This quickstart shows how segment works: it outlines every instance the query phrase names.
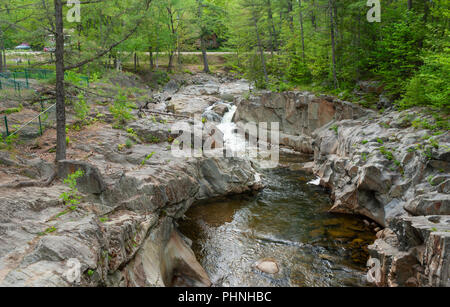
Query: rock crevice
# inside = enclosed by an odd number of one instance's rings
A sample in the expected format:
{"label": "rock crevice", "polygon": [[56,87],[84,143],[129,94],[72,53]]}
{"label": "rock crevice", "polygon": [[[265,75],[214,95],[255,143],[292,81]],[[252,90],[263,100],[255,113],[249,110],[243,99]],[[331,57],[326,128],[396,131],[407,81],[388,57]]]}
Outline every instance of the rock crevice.
{"label": "rock crevice", "polygon": [[281,144],[302,152],[314,154],[314,163],[307,166],[320,178],[320,184],[330,190],[333,206],[329,211],[362,215],[378,223],[384,230],[380,231],[377,241],[369,248],[372,258],[381,262],[380,273],[381,279],[376,283],[381,286],[450,286],[449,274],[450,200],[448,189],[450,166],[449,152],[450,144],[450,132],[436,133],[412,127],[412,121],[421,114],[420,110],[397,111],[393,110],[380,114],[331,97],[317,97],[309,93],[288,92],[284,93],[264,93],[238,100],[238,107],[235,120],[243,122],[281,121]]}

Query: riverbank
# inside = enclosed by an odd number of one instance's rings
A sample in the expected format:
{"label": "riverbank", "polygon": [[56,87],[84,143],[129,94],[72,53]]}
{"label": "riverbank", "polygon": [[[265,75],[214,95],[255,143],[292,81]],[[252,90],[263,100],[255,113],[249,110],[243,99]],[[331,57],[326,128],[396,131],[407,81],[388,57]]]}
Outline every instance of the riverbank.
{"label": "riverbank", "polygon": [[[419,115],[391,110],[382,115],[332,97],[320,97],[298,92],[250,94],[248,82],[203,74],[174,76],[161,92],[154,92],[134,76],[114,74],[111,80],[93,84],[85,96],[91,106],[87,125],[80,125],[73,110],[68,110],[69,139],[68,160],[62,163],[63,176],[47,187],[31,184],[52,178],[55,172],[53,161],[55,131],[51,127],[35,141],[28,141],[0,154],[0,209],[1,213],[0,284],[10,286],[160,286],[183,285],[209,286],[213,283],[221,284],[220,277],[213,275],[213,281],[198,261],[190,246],[192,242],[177,230],[177,223],[195,203],[229,195],[239,195],[260,190],[264,184],[260,175],[260,162],[245,158],[176,158],[171,155],[171,148],[178,135],[171,130],[173,124],[182,122],[192,127],[191,116],[197,116],[226,133],[226,141],[247,122],[279,122],[281,130],[280,144],[286,148],[311,155],[314,162],[290,161],[285,165],[293,171],[284,177],[291,190],[288,201],[282,200],[284,205],[295,204],[304,185],[293,186],[288,176],[306,171],[317,176],[316,183],[329,190],[332,202],[315,207],[314,201],[307,203],[310,208],[365,217],[367,230],[358,230],[364,236],[376,228],[377,240],[368,249],[379,270],[378,286],[445,286],[448,278],[450,219],[448,210],[449,132],[437,133],[414,128]],[[344,239],[344,255],[367,247],[375,237],[362,239],[341,222],[321,227],[319,237],[336,243]],[[278,279],[280,285],[358,285],[357,279],[345,275],[320,281],[320,272],[326,272],[328,263],[342,264],[342,259],[322,251],[324,258],[317,263],[317,279],[302,282],[301,276]],[[136,106],[132,110],[133,119],[118,130],[110,108],[113,100],[104,94],[117,92],[117,85]],[[72,207],[64,203],[61,196],[71,190],[61,179],[76,170],[82,170],[85,175],[77,181],[81,204]],[[294,245],[291,255],[310,249],[313,255],[317,255],[314,245]],[[305,229],[294,220],[282,222],[301,232]],[[284,263],[278,268],[289,269],[289,257],[281,253]],[[240,204],[244,210],[252,207],[252,200]],[[281,239],[290,242],[305,243],[303,239]],[[248,249],[256,242],[247,236]],[[270,179],[268,191],[273,191],[274,183]],[[297,271],[302,271],[301,260]]]}
{"label": "riverbank", "polygon": [[[51,128],[35,141],[21,144],[0,154],[0,232],[0,286],[169,286],[174,285],[211,286],[209,278],[192,253],[187,240],[176,230],[176,222],[194,202],[215,197],[242,193],[260,189],[262,185],[250,162],[244,158],[176,158],[171,155],[171,146],[177,135],[170,132],[174,123],[184,121],[189,127],[192,123],[181,115],[193,111],[184,103],[195,96],[199,110],[214,103],[221,94],[236,95],[241,94],[241,85],[232,86],[234,81],[220,82],[214,77],[200,75],[189,78],[191,82],[182,87],[175,81],[167,85],[159,102],[148,104],[143,114],[137,106],[132,112],[134,118],[122,129],[113,129],[115,122],[109,107],[101,97],[87,96],[92,107],[89,117],[96,119],[86,126],[81,125],[69,110],[68,125],[79,128],[69,131],[70,142],[67,155],[69,160],[60,163],[60,177],[48,186],[33,184],[51,178],[55,172],[53,147],[55,131]],[[61,181],[78,169],[85,174],[77,180],[76,192]],[[143,103],[157,96],[145,89],[135,91],[136,103]],[[78,205],[63,203],[63,193],[74,193],[81,198]],[[106,83],[92,84],[90,91],[115,89]],[[168,114],[169,103],[176,109],[175,114]],[[125,84],[136,84],[136,80],[129,78]],[[208,82],[211,92],[203,92]],[[153,111],[167,114],[156,116]]]}
{"label": "riverbank", "polygon": [[239,101],[235,119],[242,127],[246,122],[273,121],[281,122],[281,143],[302,152],[314,153],[314,162],[304,166],[321,179],[316,182],[330,190],[334,204],[330,211],[335,212],[364,215],[379,224],[378,240],[369,247],[372,257],[379,265],[380,278],[375,282],[381,286],[449,286],[450,228],[450,198],[448,192],[450,165],[450,135],[447,130],[437,133],[419,128],[415,123],[425,120],[420,112],[390,110],[381,114],[361,108],[332,97],[323,96],[319,97],[308,93],[295,92],[275,93],[262,92]]}

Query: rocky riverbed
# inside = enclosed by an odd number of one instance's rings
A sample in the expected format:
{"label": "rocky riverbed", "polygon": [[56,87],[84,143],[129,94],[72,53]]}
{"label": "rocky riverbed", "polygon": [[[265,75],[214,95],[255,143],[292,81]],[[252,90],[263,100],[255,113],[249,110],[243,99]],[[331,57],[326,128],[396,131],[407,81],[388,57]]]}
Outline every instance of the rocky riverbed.
{"label": "rocky riverbed", "polygon": [[[78,180],[78,188],[82,196],[81,204],[75,208],[70,209],[61,201],[61,195],[69,190],[60,179],[47,187],[16,185],[20,183],[46,180],[56,172],[54,165],[40,156],[38,152],[27,154],[0,152],[0,286],[154,286],[191,285],[210,286],[211,282],[189,247],[189,241],[176,230],[176,222],[194,202],[220,196],[242,193],[260,189],[262,185],[250,162],[246,159],[208,158],[176,158],[171,155],[170,147],[174,136],[170,131],[173,123],[184,120],[191,124],[188,119],[171,116],[143,116],[135,111],[135,121],[129,123],[125,130],[114,130],[109,122],[100,122],[90,125],[77,134],[72,135],[68,155],[71,160],[60,162],[59,173],[61,178],[77,170],[83,170],[85,175]],[[220,95],[236,95],[244,90],[239,82],[220,82],[216,78],[207,76],[191,78],[192,83],[181,88],[167,89],[163,93],[167,99],[151,105],[148,111],[167,111],[173,107],[177,115],[190,115],[202,111],[219,99]],[[124,146],[129,138],[134,138],[137,143],[130,147]],[[103,108],[106,121],[110,118],[107,108]],[[211,80],[216,81],[209,87]]]}
{"label": "rocky riverbed", "polygon": [[280,143],[302,152],[314,153],[314,162],[304,164],[304,168],[320,177],[316,182],[330,190],[334,204],[330,211],[365,216],[379,225],[376,243],[368,247],[375,267],[370,270],[378,286],[450,286],[450,198],[449,194],[450,164],[450,132],[436,133],[414,127],[414,120],[424,120],[421,110],[395,111],[391,110],[381,114],[332,97],[314,95],[300,92],[270,93],[263,92],[246,99],[239,99],[235,119],[242,127],[246,122],[279,121],[282,134]]}
{"label": "rocky riverbed", "polygon": [[[50,130],[32,146],[11,152],[0,152],[0,286],[162,286],[185,285],[209,286],[221,282],[210,278],[191,248],[192,241],[179,232],[177,225],[192,205],[220,197],[258,191],[264,187],[259,173],[261,164],[244,156],[239,158],[177,158],[171,155],[171,147],[178,134],[172,131],[173,124],[182,122],[193,128],[192,116],[204,117],[209,124],[221,126],[225,116],[230,133],[249,122],[279,122],[281,127],[280,143],[283,147],[311,155],[311,162],[290,162],[287,168],[309,172],[318,177],[314,182],[328,189],[331,196],[330,213],[364,216],[366,225],[356,230],[366,234],[363,241],[344,227],[345,237],[362,249],[367,247],[369,235],[362,228],[368,227],[377,231],[377,239],[368,249],[375,267],[370,270],[378,286],[449,286],[450,224],[449,186],[450,138],[448,132],[434,135],[429,131],[414,128],[411,124],[419,112],[391,110],[381,114],[335,98],[296,92],[247,94],[250,89],[248,82],[232,80],[224,77],[199,74],[186,78],[173,78],[160,93],[149,93],[147,106],[133,111],[135,119],[120,130],[112,128],[113,120],[108,108],[102,100],[95,107],[103,119],[91,124],[77,133],[70,133],[71,144],[68,151],[68,160],[60,163],[59,178],[48,187],[31,184],[52,178],[57,171],[52,161],[50,137],[55,133]],[[82,196],[81,204],[71,209],[61,201],[61,195],[69,189],[60,179],[77,170],[83,170],[85,175],[78,180],[78,188]],[[282,285],[358,285],[344,265],[342,280],[295,280]],[[274,259],[261,253],[260,267],[276,268],[278,276],[284,276],[290,258]],[[308,270],[324,272],[321,266],[331,261],[342,266],[342,261],[321,251],[322,258]],[[301,245],[299,253],[312,249],[311,256],[317,253],[313,245]],[[127,147],[130,138],[135,143]],[[254,284],[266,283],[258,279]],[[347,250],[353,254],[354,246]]]}

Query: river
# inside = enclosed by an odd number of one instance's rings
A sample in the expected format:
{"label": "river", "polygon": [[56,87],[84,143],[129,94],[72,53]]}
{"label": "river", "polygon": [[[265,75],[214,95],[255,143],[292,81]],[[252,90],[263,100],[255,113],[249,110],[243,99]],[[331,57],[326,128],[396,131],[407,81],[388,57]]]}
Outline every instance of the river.
{"label": "river", "polygon": [[[327,191],[320,187],[308,183],[315,178],[308,174],[295,168],[298,163],[308,161],[310,157],[293,154],[282,154],[279,168],[261,170],[263,181],[267,187],[255,195],[239,195],[195,204],[186,214],[187,218],[179,223],[179,227],[182,233],[193,241],[193,249],[199,261],[207,272],[215,286],[343,286],[367,286],[365,279],[365,265],[368,259],[367,246],[374,241],[375,235],[360,217],[328,213],[332,204]],[[232,107],[218,127],[224,132],[225,143],[239,145],[239,140],[233,140],[232,134],[235,127],[231,120],[236,108]],[[264,258],[276,262],[280,271],[273,275],[262,272],[255,267],[256,262]]]}

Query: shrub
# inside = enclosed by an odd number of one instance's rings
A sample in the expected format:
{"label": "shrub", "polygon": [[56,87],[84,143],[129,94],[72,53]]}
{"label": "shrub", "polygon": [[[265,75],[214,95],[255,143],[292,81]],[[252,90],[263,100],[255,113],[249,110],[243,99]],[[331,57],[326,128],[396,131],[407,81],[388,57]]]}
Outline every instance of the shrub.
{"label": "shrub", "polygon": [[84,177],[84,173],[82,170],[80,170],[68,175],[66,179],[64,179],[64,184],[65,184],[71,189],[67,192],[62,193],[60,197],[63,201],[65,205],[69,206],[70,210],[75,210],[77,205],[80,204],[81,197],[77,188],[77,179],[82,177],[83,175]]}
{"label": "shrub", "polygon": [[126,97],[123,93],[119,93],[115,98],[114,104],[110,108],[110,110],[114,118],[119,126],[122,125],[126,124],[127,121],[133,119],[133,114],[132,116],[131,112],[134,106],[133,104],[128,102]]}
{"label": "shrub", "polygon": [[446,47],[444,53],[432,54],[427,55],[423,58],[424,64],[407,85],[405,97],[401,102],[401,105],[405,107],[418,106],[430,106],[445,112],[446,113],[450,113],[450,47]]}
{"label": "shrub", "polygon": [[144,166],[148,160],[150,160],[155,153],[155,152],[150,153],[152,154],[147,155],[141,163],[142,166]]}
{"label": "shrub", "polygon": [[74,110],[76,114],[76,118],[83,122],[84,122],[90,111],[90,108],[87,103],[85,99],[83,94],[79,94],[78,96],[78,100],[74,103]]}

